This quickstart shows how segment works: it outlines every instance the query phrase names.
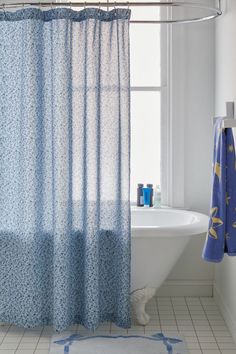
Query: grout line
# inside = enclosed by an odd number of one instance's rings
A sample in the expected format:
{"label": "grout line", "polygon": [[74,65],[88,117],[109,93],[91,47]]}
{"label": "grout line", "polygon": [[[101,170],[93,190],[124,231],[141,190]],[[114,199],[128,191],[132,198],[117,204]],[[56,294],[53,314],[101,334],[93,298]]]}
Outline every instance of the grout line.
{"label": "grout line", "polygon": [[173,301],[171,296],[170,299],[170,300],[172,307],[173,312],[176,325],[178,331],[180,334],[178,324],[177,322],[177,319],[175,311]]}
{"label": "grout line", "polygon": [[[192,323],[193,328],[196,336],[197,338],[198,343],[200,348],[201,353],[203,353],[201,346],[201,344],[199,340],[198,335],[196,331],[195,327],[191,313],[190,309],[189,308],[188,302],[187,301],[185,296],[184,298],[185,302],[190,316]],[[200,300],[199,296],[198,299]],[[201,306],[202,308],[202,303]]]}
{"label": "grout line", "polygon": [[158,299],[156,296],[154,297],[155,301],[156,312],[158,316],[158,320],[160,324],[160,317],[158,305]]}
{"label": "grout line", "polygon": [[[21,336],[21,338],[18,344],[16,349],[15,349],[14,353],[17,353],[18,348],[21,342],[23,337],[26,330],[25,328],[24,331]],[[8,330],[13,326],[14,325],[11,325]],[[20,337],[20,336],[19,335],[19,337]]]}
{"label": "grout line", "polygon": [[162,328],[161,319],[159,311],[158,301],[157,297],[155,297],[156,311],[157,309],[158,318],[160,326],[160,330],[162,334]]}
{"label": "grout line", "polygon": [[109,330],[109,334],[111,334],[112,322],[110,320]]}
{"label": "grout line", "polygon": [[[5,335],[4,335],[2,340],[0,344],[1,345],[6,336],[8,332],[11,327],[11,326],[10,324],[6,332],[5,331]],[[0,326],[0,328],[6,326],[4,325],[2,326]]]}
{"label": "grout line", "polygon": [[[219,352],[222,353],[222,352],[218,344],[218,342],[215,335],[210,322],[208,318],[207,314],[203,305],[201,298],[200,297],[200,302],[203,309],[204,313],[206,317],[210,327],[213,334],[213,336],[217,345]],[[218,309],[218,306],[217,307]]]}
{"label": "grout line", "polygon": [[43,326],[40,333],[36,346],[34,352],[34,354],[37,349],[37,347],[39,342],[44,329],[44,326]]}
{"label": "grout line", "polygon": [[[12,325],[10,323],[9,326],[6,332],[5,331],[5,335],[4,335],[2,340],[0,344],[1,347],[1,343],[2,344],[4,340]],[[14,353],[16,353],[16,349],[15,348]],[[2,327],[5,326],[4,324]],[[1,329],[1,325],[0,327]]]}
{"label": "grout line", "polygon": [[157,319],[159,324],[160,330],[162,333],[161,323],[161,319],[159,311],[158,302],[158,297],[157,296],[153,297],[155,298],[156,311],[157,317],[158,315]]}

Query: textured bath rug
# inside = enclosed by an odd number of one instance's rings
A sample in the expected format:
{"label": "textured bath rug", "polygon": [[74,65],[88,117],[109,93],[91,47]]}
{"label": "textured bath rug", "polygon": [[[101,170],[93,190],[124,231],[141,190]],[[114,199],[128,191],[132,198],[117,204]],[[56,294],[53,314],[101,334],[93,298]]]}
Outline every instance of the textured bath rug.
{"label": "textured bath rug", "polygon": [[56,335],[52,338],[50,349],[50,354],[185,354],[189,353],[183,340],[178,336],[169,337],[164,335],[163,333],[159,333],[149,336],[134,335],[120,336],[105,335],[83,336],[78,333],[77,334],[67,333]]}

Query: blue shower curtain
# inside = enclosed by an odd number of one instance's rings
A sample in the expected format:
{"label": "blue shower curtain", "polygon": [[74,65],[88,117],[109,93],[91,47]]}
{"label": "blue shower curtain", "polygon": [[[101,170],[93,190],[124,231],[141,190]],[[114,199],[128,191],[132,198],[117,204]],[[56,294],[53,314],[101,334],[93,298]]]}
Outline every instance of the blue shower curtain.
{"label": "blue shower curtain", "polygon": [[130,217],[129,192],[130,116],[129,61],[129,25],[130,9],[115,9],[109,12],[97,9],[85,9],[79,12],[60,8],[52,10],[25,9],[14,12],[0,12],[0,243],[0,321],[27,327],[52,324],[56,330],[62,330],[74,323],[80,323],[91,329],[96,328],[102,321],[110,320],[123,327],[130,326]]}

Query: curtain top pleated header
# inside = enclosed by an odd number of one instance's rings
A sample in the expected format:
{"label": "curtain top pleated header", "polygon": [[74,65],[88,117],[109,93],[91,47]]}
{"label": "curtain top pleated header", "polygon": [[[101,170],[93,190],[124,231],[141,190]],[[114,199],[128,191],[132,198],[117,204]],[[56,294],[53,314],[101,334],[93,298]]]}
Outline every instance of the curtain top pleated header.
{"label": "curtain top pleated header", "polygon": [[71,9],[64,8],[60,8],[43,11],[41,9],[31,8],[29,9],[24,9],[18,10],[13,12],[7,11],[0,12],[0,21],[18,21],[31,19],[40,20],[45,22],[60,19],[66,19],[78,22],[83,21],[89,19],[94,19],[103,21],[124,20],[130,20],[131,10],[127,9],[114,9],[110,11],[107,11],[95,8],[87,8],[79,11],[75,11]]}

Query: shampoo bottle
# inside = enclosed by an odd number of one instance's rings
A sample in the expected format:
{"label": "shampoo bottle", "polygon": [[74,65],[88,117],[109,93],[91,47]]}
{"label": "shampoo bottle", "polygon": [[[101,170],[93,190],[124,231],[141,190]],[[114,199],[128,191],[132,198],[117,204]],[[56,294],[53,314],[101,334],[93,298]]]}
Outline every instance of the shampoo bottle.
{"label": "shampoo bottle", "polygon": [[153,207],[153,184],[147,184],[147,187],[151,189],[150,202],[150,207]]}
{"label": "shampoo bottle", "polygon": [[143,184],[138,184],[137,193],[137,206],[142,207],[144,206],[143,195]]}
{"label": "shampoo bottle", "polygon": [[143,188],[144,205],[145,208],[150,207],[151,195],[151,188],[150,188],[146,187],[148,188]]}
{"label": "shampoo bottle", "polygon": [[154,192],[154,207],[156,208],[160,208],[161,206],[161,192],[160,185],[157,185]]}

